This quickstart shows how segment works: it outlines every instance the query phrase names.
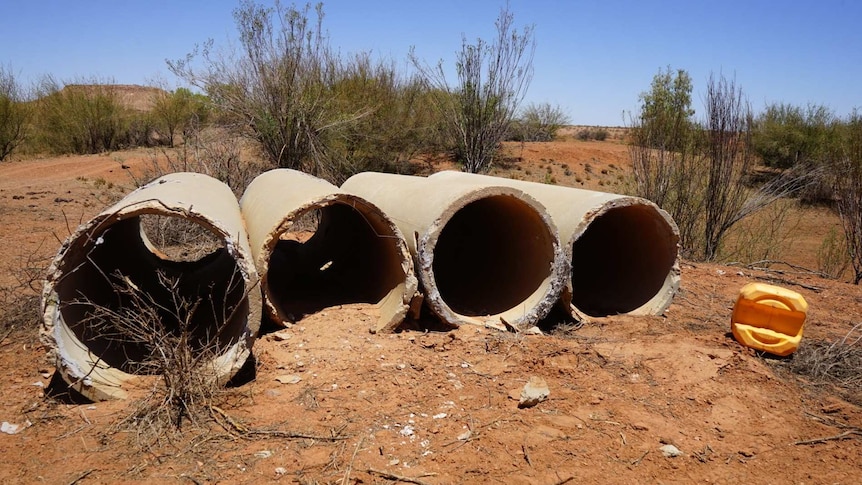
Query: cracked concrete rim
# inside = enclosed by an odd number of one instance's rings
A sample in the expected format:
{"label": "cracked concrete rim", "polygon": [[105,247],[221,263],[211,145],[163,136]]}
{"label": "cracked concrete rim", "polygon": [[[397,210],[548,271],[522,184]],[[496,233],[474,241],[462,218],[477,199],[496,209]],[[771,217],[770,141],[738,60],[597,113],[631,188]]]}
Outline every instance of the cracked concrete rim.
{"label": "cracked concrete rim", "polygon": [[480,183],[467,179],[449,180],[366,172],[354,176],[344,182],[341,189],[361,196],[382,208],[408,237],[408,243],[416,262],[416,269],[428,308],[449,325],[474,324],[504,329],[525,329],[534,325],[548,314],[559,296],[568,267],[554,224],[542,205],[530,196],[517,189]]}
{"label": "cracked concrete rim", "polygon": [[[118,314],[129,310],[121,287],[135,291],[157,314],[175,298],[199,301],[202,310],[190,314],[191,339],[206,352],[213,379],[221,385],[231,379],[245,363],[258,330],[258,322],[250,321],[248,296],[258,279],[236,198],[227,185],[206,175],[194,173],[174,173],[162,177],[134,191],[81,226],[61,246],[49,269],[42,293],[43,324],[41,338],[59,374],[72,389],[94,401],[127,397],[127,389],[138,377],[133,364],[134,358],[146,359],[141,344],[104,331],[112,322],[94,317],[101,308]],[[200,226],[221,242],[221,247],[198,260],[180,262],[167,259],[150,243],[141,226],[141,218],[147,214],[175,218]],[[166,289],[162,277],[175,281],[175,286]]]}
{"label": "cracked concrete rim", "polygon": [[[277,169],[262,174],[249,184],[240,202],[249,233],[254,260],[261,275],[261,287],[266,315],[276,324],[284,326],[330,306],[352,303],[373,303],[379,311],[379,316],[369,329],[373,332],[392,332],[403,322],[418,287],[412,260],[403,235],[395,223],[379,208],[359,196],[347,193],[326,181],[295,170]],[[303,217],[320,217],[315,227],[303,227]]]}
{"label": "cracked concrete rim", "polygon": [[561,295],[561,304],[573,317],[587,322],[590,318],[616,314],[655,315],[663,313],[672,302],[680,284],[679,251],[679,230],[669,214],[650,201],[637,197],[450,171],[444,171],[432,175],[428,178],[442,181],[471,180],[491,186],[503,185],[519,189],[533,197],[545,206],[560,232],[560,236],[571,271]]}

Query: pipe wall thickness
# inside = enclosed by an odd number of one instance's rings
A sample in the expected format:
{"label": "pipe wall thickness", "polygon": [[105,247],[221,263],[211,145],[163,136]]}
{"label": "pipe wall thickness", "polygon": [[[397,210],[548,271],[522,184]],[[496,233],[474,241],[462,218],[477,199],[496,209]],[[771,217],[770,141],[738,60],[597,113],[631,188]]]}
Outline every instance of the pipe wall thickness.
{"label": "pipe wall thickness", "polygon": [[[240,203],[247,226],[254,260],[261,277],[261,289],[266,313],[273,322],[283,326],[326,307],[350,303],[375,303],[381,315],[369,330],[373,332],[392,332],[401,324],[416,293],[417,285],[412,259],[401,231],[378,207],[359,196],[347,193],[326,181],[294,170],[278,169],[261,174],[249,184]],[[305,216],[320,216],[316,227],[297,227],[297,223]],[[300,230],[310,234],[310,238],[296,237]]]}
{"label": "pipe wall thickness", "polygon": [[428,179],[454,183],[466,180],[489,186],[502,185],[515,188],[533,197],[545,206],[559,231],[571,271],[561,295],[561,303],[571,315],[580,320],[616,314],[650,315],[663,313],[671,303],[679,287],[680,273],[678,257],[679,247],[679,230],[669,214],[650,201],[642,198],[489,176],[450,171],[444,171],[431,175]]}
{"label": "pipe wall thickness", "polygon": [[[183,325],[190,333],[188,345],[202,356],[215,381],[222,384],[234,376],[246,361],[258,329],[258,322],[250,321],[248,295],[258,280],[236,198],[228,186],[206,175],[193,173],[174,173],[160,178],[134,191],[81,226],[64,242],[49,269],[42,295],[43,324],[41,337],[60,376],[73,388],[92,400],[127,397],[127,388],[145,368],[140,365],[152,356],[153,349],[148,347],[147,336],[133,336],[117,320],[146,314],[156,331],[175,335]],[[198,225],[221,242],[221,248],[195,261],[171,261],[150,243],[140,225],[143,215],[174,217]]]}
{"label": "pipe wall thickness", "polygon": [[559,295],[568,267],[553,223],[542,205],[529,195],[510,187],[490,185],[467,179],[448,180],[367,172],[353,176],[343,183],[342,189],[371,201],[389,214],[404,234],[415,259],[416,269],[429,308],[444,321],[454,326],[466,323],[505,328],[510,326],[521,329],[533,326],[549,312]]}

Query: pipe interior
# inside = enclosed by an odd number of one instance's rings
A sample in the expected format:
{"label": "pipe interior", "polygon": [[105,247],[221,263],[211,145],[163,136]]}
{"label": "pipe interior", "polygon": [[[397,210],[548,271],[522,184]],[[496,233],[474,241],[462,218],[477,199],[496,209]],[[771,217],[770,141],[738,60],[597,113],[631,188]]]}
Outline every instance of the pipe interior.
{"label": "pipe interior", "polygon": [[[152,244],[142,230],[139,215],[112,224],[97,233],[83,235],[74,242],[63,258],[64,273],[56,286],[63,322],[87,349],[110,366],[131,374],[147,374],[154,370],[149,366],[156,351],[156,342],[161,339],[163,345],[187,345],[194,353],[211,352],[214,357],[243,337],[248,308],[244,279],[237,263],[224,247],[224,240],[219,248],[193,260],[185,256],[173,261]],[[181,253],[191,254],[193,248],[171,248]]]}
{"label": "pipe interior", "polygon": [[554,259],[554,236],[546,223],[535,209],[524,201],[508,194],[483,198],[466,205],[454,214],[442,230],[434,247],[433,270],[435,283],[442,299],[456,313],[467,316],[480,316],[501,314],[522,304],[541,286],[550,275]]}
{"label": "pipe interior", "polygon": [[[354,303],[379,303],[404,280],[403,255],[398,243],[400,238],[376,210],[364,210],[362,206],[337,202],[322,207],[312,208],[294,218],[291,230],[281,234],[269,257],[265,290],[269,302],[273,304],[282,319],[294,322],[328,307]],[[319,214],[319,224],[297,224],[302,220],[306,220]]]}
{"label": "pipe interior", "polygon": [[571,280],[573,289],[572,304],[587,315],[598,317],[630,312],[647,303],[663,288],[677,256],[677,240],[672,229],[653,207],[645,205],[631,205],[613,208],[595,218],[581,236],[573,243]]}

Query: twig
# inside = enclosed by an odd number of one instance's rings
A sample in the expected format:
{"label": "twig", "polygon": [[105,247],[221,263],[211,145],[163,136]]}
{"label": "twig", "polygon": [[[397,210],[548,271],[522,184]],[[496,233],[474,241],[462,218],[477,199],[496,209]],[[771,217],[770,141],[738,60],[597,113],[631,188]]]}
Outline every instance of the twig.
{"label": "twig", "polygon": [[563,485],[571,481],[575,478],[575,476],[571,476],[569,477],[556,482],[555,483],[554,485]]}
{"label": "twig", "polygon": [[0,344],[2,344],[5,339],[11,334],[15,327],[12,325],[5,334],[1,337],[0,338]]}
{"label": "twig", "polygon": [[755,276],[756,279],[772,282],[785,284],[798,286],[818,293],[821,292],[823,288],[815,286],[805,284],[791,280],[783,278],[771,276]]}
{"label": "twig", "polygon": [[350,460],[347,466],[344,477],[342,480],[342,485],[346,485],[349,483],[349,479],[356,456],[364,441],[365,437],[363,435],[357,443]]}
{"label": "twig", "polygon": [[[276,430],[262,430],[249,428],[239,423],[224,411],[216,406],[210,406],[214,418],[219,425],[229,432],[236,431],[240,437],[259,436],[293,439],[309,439],[321,441],[339,441],[347,439],[347,436],[321,436],[295,432]],[[216,418],[216,414],[222,417],[223,421]]]}
{"label": "twig", "polygon": [[524,456],[525,460],[530,467],[533,467],[533,465],[528,452],[525,445],[523,443],[522,445],[522,449]]}
{"label": "twig", "polygon": [[855,428],[849,429],[837,435],[821,438],[800,441],[794,442],[794,445],[802,445],[819,444],[824,443],[829,441],[840,440],[850,437],[851,435],[862,436],[862,429]]}
{"label": "twig", "polygon": [[429,483],[419,479],[419,478],[424,477],[435,476],[437,473],[428,473],[421,475],[421,477],[414,478],[408,477],[403,476],[380,470],[370,468],[365,471],[371,474],[375,474],[382,477],[386,479],[416,484],[417,485],[430,485]]}
{"label": "twig", "polygon": [[76,478],[71,481],[70,481],[68,485],[75,485],[84,479],[88,476],[93,472],[96,470],[94,469],[90,469],[84,472]]}
{"label": "twig", "polygon": [[640,464],[645,457],[646,457],[649,452],[649,450],[646,450],[640,457],[632,462],[631,463],[632,466],[636,466]]}
{"label": "twig", "polygon": [[[778,260],[761,260],[749,263],[735,262],[726,263],[727,266],[741,266],[748,269],[781,274],[791,273],[796,274],[812,275],[824,278],[831,278],[828,274],[784,261]],[[769,266],[774,264],[779,264],[787,266],[795,271],[787,271],[770,268]]]}

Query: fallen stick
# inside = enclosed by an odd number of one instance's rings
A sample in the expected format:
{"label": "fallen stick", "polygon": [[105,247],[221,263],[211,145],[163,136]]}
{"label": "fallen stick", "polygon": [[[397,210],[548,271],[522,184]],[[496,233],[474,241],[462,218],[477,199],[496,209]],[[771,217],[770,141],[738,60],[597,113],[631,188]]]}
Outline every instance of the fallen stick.
{"label": "fallen stick", "polygon": [[795,442],[794,445],[800,445],[819,444],[824,443],[829,441],[840,440],[847,438],[852,435],[862,436],[862,430],[853,428],[845,431],[837,435],[827,437],[808,440],[800,441]]}
{"label": "fallen stick", "polygon": [[[417,485],[431,485],[427,482],[423,481],[418,478],[407,477],[380,470],[369,468],[366,472],[380,476],[386,479],[416,484]],[[422,477],[432,476],[437,475],[434,473],[423,474]]]}

